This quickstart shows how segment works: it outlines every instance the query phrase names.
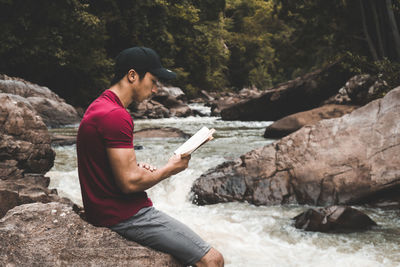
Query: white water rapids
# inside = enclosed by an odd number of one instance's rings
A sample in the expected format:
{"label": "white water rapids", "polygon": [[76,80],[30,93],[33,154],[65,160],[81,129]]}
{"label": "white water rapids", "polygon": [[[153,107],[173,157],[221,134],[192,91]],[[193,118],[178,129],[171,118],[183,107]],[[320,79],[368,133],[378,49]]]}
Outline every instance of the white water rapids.
{"label": "white water rapids", "polygon": [[[222,121],[214,117],[191,117],[187,118],[177,118],[135,121],[135,130],[153,127],[176,127],[191,135],[203,126],[216,129],[215,139],[204,146],[193,154],[188,169],[166,180],[147,191],[155,207],[185,223],[224,255],[226,266],[314,266],[366,267],[371,266],[400,266],[400,211],[388,211],[356,207],[369,215],[379,226],[366,232],[346,234],[330,234],[306,232],[294,228],[292,218],[309,207],[305,206],[256,206],[246,203],[228,203],[203,206],[196,206],[189,201],[192,182],[208,169],[228,160],[232,160],[255,148],[266,145],[273,141],[262,138],[267,122],[258,122]],[[57,153],[54,167],[47,174],[51,179],[50,188],[57,188],[59,195],[67,197],[82,206],[77,170],[75,146],[55,147]],[[185,140],[178,138],[134,139],[135,145],[142,145],[144,149],[136,151],[138,161],[161,167],[173,152]],[[63,134],[76,132],[76,128],[52,129]]]}

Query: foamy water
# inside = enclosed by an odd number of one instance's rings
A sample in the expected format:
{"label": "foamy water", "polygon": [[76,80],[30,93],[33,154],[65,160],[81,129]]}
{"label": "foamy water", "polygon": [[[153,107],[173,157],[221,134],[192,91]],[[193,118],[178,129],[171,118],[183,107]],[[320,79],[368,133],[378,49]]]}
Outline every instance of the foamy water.
{"label": "foamy water", "polygon": [[[387,211],[357,207],[366,213],[380,225],[376,228],[362,233],[342,234],[330,234],[306,232],[294,228],[292,218],[309,207],[296,205],[284,206],[258,207],[247,203],[227,203],[204,206],[196,206],[190,202],[190,189],[194,180],[208,169],[228,160],[233,160],[245,152],[273,142],[262,137],[264,131],[269,122],[229,122],[210,117],[189,117],[139,121],[135,121],[135,130],[152,127],[175,127],[192,134],[203,126],[217,129],[215,139],[194,153],[187,170],[164,181],[147,191],[155,206],[186,224],[190,227],[224,255],[226,266],[352,266],[400,266],[400,226],[399,211]],[[47,174],[51,179],[50,188],[57,188],[60,195],[65,196],[81,205],[81,200],[76,161],[75,146],[55,147],[57,155],[55,165]],[[159,167],[166,163],[167,159],[184,140],[177,138],[153,138],[151,139],[134,139],[135,145],[143,145],[143,150],[136,151],[138,161],[150,163]],[[75,132],[76,128],[70,129],[59,129],[56,131]]]}

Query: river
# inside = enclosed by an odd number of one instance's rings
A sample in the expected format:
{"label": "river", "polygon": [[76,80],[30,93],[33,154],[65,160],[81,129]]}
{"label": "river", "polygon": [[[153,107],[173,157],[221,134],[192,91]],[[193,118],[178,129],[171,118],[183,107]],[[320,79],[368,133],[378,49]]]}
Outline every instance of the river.
{"label": "river", "polygon": [[[262,137],[265,128],[271,122],[257,122],[223,121],[216,117],[190,117],[188,118],[172,118],[135,121],[135,130],[153,127],[176,127],[191,135],[203,126],[216,129],[215,139],[202,147],[193,154],[188,169],[181,173],[163,181],[147,191],[155,207],[185,223],[224,255],[226,266],[232,267],[249,266],[294,266],[339,266],[343,267],[392,266],[400,266],[400,212],[361,207],[356,207],[370,216],[379,226],[366,232],[346,234],[333,234],[306,232],[294,228],[291,218],[310,207],[297,205],[273,206],[268,207],[252,205],[248,203],[227,203],[204,206],[196,206],[190,202],[190,189],[193,181],[208,169],[228,160],[232,160],[253,149],[274,142]],[[75,145],[55,147],[56,153],[55,165],[47,174],[51,179],[50,188],[56,188],[61,196],[67,197],[82,206],[76,163]],[[155,166],[162,166],[173,152],[184,140],[177,138],[134,139],[135,145],[141,145],[144,149],[136,151],[138,161],[150,163]],[[51,130],[65,134],[76,134],[76,127]],[[199,105],[192,108],[202,109]]]}

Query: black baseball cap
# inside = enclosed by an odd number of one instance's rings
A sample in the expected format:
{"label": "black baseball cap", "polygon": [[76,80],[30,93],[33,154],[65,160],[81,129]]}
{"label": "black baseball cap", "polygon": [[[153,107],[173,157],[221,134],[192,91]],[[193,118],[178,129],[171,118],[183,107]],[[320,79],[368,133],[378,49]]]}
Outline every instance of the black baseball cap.
{"label": "black baseball cap", "polygon": [[116,58],[115,71],[116,76],[127,73],[131,69],[138,71],[148,72],[154,75],[158,78],[164,80],[170,80],[176,78],[176,73],[168,69],[164,68],[161,64],[160,59],[158,55],[153,49],[145,47],[131,47],[120,52]]}

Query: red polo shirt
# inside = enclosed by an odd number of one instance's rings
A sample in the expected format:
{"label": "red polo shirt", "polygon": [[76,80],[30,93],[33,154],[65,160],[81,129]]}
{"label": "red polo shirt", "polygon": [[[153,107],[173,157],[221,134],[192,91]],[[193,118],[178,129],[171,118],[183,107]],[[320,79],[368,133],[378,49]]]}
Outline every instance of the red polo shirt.
{"label": "red polo shirt", "polygon": [[124,194],[116,184],[106,152],[106,148],[122,148],[133,149],[133,119],[123,106],[116,94],[109,90],[107,90],[89,106],[80,124],[77,137],[77,146],[78,168],[82,197],[86,216],[88,221],[94,225],[99,226],[111,226],[129,218],[135,214],[143,207],[152,206],[152,202],[147,196],[146,192],[142,192],[129,194]]}

